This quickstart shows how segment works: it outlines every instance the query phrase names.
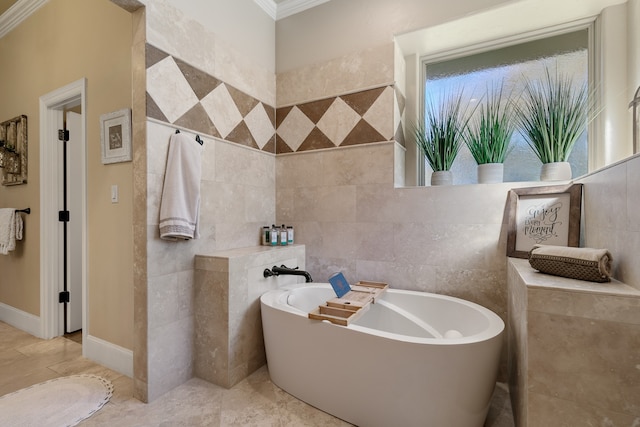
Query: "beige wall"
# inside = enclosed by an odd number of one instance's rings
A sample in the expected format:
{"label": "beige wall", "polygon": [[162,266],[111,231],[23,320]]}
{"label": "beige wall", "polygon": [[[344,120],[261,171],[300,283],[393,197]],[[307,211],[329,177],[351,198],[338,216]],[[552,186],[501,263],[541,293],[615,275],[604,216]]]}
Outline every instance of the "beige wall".
{"label": "beige wall", "polygon": [[[86,114],[87,136],[88,271],[87,286],[89,297],[88,311],[91,335],[126,348],[132,348],[133,299],[132,264],[132,178],[131,163],[103,166],[101,162],[99,115],[131,106],[131,15],[107,0],[51,0],[19,26],[0,40],[0,55],[5,58],[0,89],[1,96],[0,119],[5,120],[21,114],[28,115],[29,151],[29,175],[27,184],[14,187],[0,187],[0,205],[4,207],[31,207],[33,213],[26,217],[25,239],[11,255],[0,257],[0,302],[38,316],[40,311],[39,272],[40,197],[39,192],[39,97],[84,77],[87,81],[87,109]],[[110,204],[110,188],[113,183],[119,186],[121,201],[117,204]]]}

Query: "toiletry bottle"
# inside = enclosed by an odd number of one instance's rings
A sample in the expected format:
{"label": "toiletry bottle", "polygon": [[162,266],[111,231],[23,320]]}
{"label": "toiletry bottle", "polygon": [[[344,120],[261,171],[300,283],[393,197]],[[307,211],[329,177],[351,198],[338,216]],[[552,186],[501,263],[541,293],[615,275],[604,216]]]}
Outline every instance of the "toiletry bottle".
{"label": "toiletry bottle", "polygon": [[288,238],[287,235],[287,230],[284,224],[283,223],[280,229],[280,245],[287,245]]}
{"label": "toiletry bottle", "polygon": [[269,239],[270,237],[270,230],[268,226],[264,226],[262,227],[261,240],[261,244],[265,246],[269,245],[270,243]]}
{"label": "toiletry bottle", "polygon": [[270,233],[270,245],[272,246],[276,246],[278,243],[279,230],[276,228],[275,224],[273,224]]}
{"label": "toiletry bottle", "polygon": [[293,226],[287,226],[287,238],[288,244],[293,244],[294,242],[294,231]]}

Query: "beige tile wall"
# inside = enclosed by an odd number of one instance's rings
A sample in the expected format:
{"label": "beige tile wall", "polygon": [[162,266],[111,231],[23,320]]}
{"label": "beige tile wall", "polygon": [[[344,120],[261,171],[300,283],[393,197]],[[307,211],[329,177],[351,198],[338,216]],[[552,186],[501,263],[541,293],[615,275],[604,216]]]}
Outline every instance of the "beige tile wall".
{"label": "beige tile wall", "polygon": [[509,382],[517,426],[578,425],[633,425],[640,422],[640,377],[638,349],[640,345],[640,267],[636,261],[640,247],[640,157],[636,156],[577,180],[583,184],[583,246],[609,249],[613,258],[613,277],[624,283],[598,284],[558,279],[533,273],[525,260],[514,260],[508,271],[509,295]]}
{"label": "beige tile wall", "polygon": [[264,277],[263,270],[278,265],[286,265],[287,267],[305,269],[305,246],[297,245],[269,247],[261,246],[215,252],[209,256],[197,256],[195,261],[194,312],[195,329],[194,356],[194,374],[198,377],[229,389],[266,363],[259,298],[265,292],[290,283],[298,283],[305,280],[297,276]]}
{"label": "beige tile wall", "polygon": [[640,290],[616,281],[604,284],[587,282],[540,274],[531,268],[526,260],[514,259],[509,262],[509,360],[510,388],[517,427],[544,427],[552,425],[597,425],[628,426],[640,423],[640,396],[638,385],[640,381],[640,354],[637,350],[640,346]]}
{"label": "beige tile wall", "polygon": [[338,270],[343,270],[350,281],[365,279],[388,282],[391,287],[442,293],[461,297],[480,303],[504,317],[506,313],[506,230],[503,224],[503,213],[508,189],[515,184],[480,185],[419,188],[394,188],[394,142],[373,145],[281,155],[276,158],[276,209],[278,221],[294,224],[298,241],[306,245],[307,267],[318,281],[326,281],[329,275]]}
{"label": "beige tile wall", "polygon": [[584,184],[584,246],[610,249],[613,257],[614,277],[630,285],[640,289],[640,265],[637,254],[640,250],[640,155],[635,156],[577,181]]}
{"label": "beige tile wall", "polygon": [[198,254],[209,254],[219,250],[259,245],[260,226],[272,223],[275,217],[275,159],[274,155],[247,148],[235,143],[229,143],[205,136],[202,163],[200,227],[201,238],[193,241],[173,242],[160,240],[158,228],[160,203],[169,139],[174,130],[170,125],[153,121],[147,121],[147,149],[147,276],[148,286],[146,307],[148,322],[147,343],[148,363],[148,401],[152,400],[193,377],[194,319],[193,297],[194,289],[194,257]]}
{"label": "beige tile wall", "polygon": [[[403,182],[393,165],[401,155],[397,144],[384,131],[386,142],[287,154],[276,157],[206,137],[202,189],[203,193],[202,240],[193,242],[171,243],[160,241],[157,234],[157,213],[168,140],[172,127],[150,119],[147,124],[148,158],[147,245],[148,294],[146,307],[135,307],[148,312],[148,369],[149,401],[185,380],[194,370],[187,336],[193,336],[193,310],[187,297],[193,286],[193,255],[258,244],[258,226],[275,221],[295,225],[297,242],[307,245],[307,267],[318,282],[337,270],[343,270],[350,280],[365,279],[386,281],[396,288],[423,290],[462,297],[480,303],[506,318],[507,297],[505,257],[506,233],[502,215],[508,189],[527,183],[460,186],[445,188],[394,188],[394,183]],[[278,106],[291,106],[395,84],[396,50],[392,43],[277,75],[277,86],[261,68],[253,66],[215,38],[208,39],[207,31],[187,21],[167,27],[167,19],[173,12],[151,4],[149,40],[169,52],[180,52],[183,60],[268,105],[276,105],[275,88]],[[616,271],[637,284],[639,272],[621,253],[637,251],[640,245],[636,204],[628,195],[615,199],[617,188],[605,200],[625,205],[627,226],[617,223],[587,223],[587,243],[605,242],[621,249]],[[596,215],[598,199],[585,196],[587,222]],[[380,118],[393,130],[401,115],[389,104],[388,117]],[[593,178],[593,188],[605,194],[609,179]],[[636,183],[626,188],[624,194],[638,194]],[[228,129],[235,120],[227,116],[220,127]],[[177,296],[176,307],[167,307],[167,299]],[[637,171],[624,169],[629,176],[637,181]],[[157,87],[169,83],[154,75]],[[235,109],[246,105],[233,101]],[[257,133],[264,132],[264,126],[258,125]],[[215,46],[206,52],[202,46]]]}
{"label": "beige tile wall", "polygon": [[[246,48],[243,52],[230,42],[228,34],[220,34],[220,28],[208,28],[165,0],[146,3],[144,21],[146,32],[142,34],[145,45],[136,45],[136,56],[145,67],[136,74],[142,90],[136,93],[135,103],[147,118],[142,122],[140,141],[146,140],[146,146],[134,144],[136,171],[135,231],[136,235],[135,343],[134,369],[136,397],[144,401],[151,401],[193,376],[194,318],[193,298],[194,258],[196,254],[207,254],[215,251],[258,245],[260,226],[273,223],[275,216],[275,104],[275,74],[268,64],[257,63]],[[200,239],[187,242],[167,242],[159,239],[158,226],[159,206],[169,138],[176,128],[201,136],[204,142],[201,188]],[[249,34],[257,39],[255,45],[276,48],[256,34]],[[250,27],[246,21],[236,25],[234,31],[243,26]]]}

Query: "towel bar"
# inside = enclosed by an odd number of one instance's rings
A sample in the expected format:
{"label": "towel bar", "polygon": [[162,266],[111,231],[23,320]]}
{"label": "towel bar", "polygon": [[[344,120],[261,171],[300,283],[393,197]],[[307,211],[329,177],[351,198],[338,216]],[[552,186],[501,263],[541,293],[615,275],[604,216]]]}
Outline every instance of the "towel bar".
{"label": "towel bar", "polygon": [[30,214],[31,212],[30,208],[27,208],[23,209],[19,209],[21,210],[16,209],[16,212],[22,212],[20,213]]}

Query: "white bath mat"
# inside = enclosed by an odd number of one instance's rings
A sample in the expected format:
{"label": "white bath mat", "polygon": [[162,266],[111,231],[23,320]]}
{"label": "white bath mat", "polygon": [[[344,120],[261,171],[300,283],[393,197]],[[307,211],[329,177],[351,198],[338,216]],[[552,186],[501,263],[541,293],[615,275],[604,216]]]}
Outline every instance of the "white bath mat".
{"label": "white bath mat", "polygon": [[75,426],[83,420],[88,418],[105,405],[111,397],[113,392],[113,385],[106,379],[93,375],[76,375],[58,378],[34,385],[0,397],[0,426],[25,427],[60,427]]}

